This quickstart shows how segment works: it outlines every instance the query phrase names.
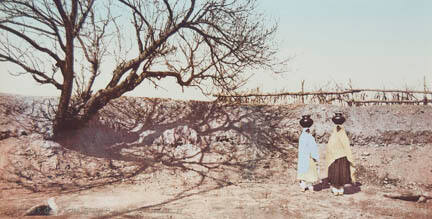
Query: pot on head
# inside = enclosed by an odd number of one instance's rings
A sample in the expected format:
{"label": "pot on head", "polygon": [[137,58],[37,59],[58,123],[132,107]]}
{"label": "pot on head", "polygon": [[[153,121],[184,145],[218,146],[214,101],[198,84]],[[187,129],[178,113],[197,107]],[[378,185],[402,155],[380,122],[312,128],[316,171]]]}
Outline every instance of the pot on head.
{"label": "pot on head", "polygon": [[313,122],[313,121],[310,117],[310,115],[303,115],[301,120],[299,121],[300,125],[304,128],[308,128],[312,126]]}
{"label": "pot on head", "polygon": [[340,125],[344,123],[345,122],[345,118],[342,114],[341,112],[336,112],[334,116],[333,115],[332,120],[336,125]]}

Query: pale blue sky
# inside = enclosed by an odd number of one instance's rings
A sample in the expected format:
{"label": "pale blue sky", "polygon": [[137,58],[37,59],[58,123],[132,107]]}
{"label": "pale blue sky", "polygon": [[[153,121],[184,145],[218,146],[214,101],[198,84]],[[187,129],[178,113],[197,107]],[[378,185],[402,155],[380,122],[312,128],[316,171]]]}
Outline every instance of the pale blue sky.
{"label": "pale blue sky", "polygon": [[[279,55],[283,57],[294,57],[288,66],[289,71],[282,75],[257,74],[247,87],[252,88],[259,86],[262,90],[270,92],[283,89],[295,91],[300,89],[301,80],[306,80],[306,89],[314,89],[322,87],[329,83],[337,83],[345,86],[350,78],[354,87],[363,88],[414,88],[423,89],[423,79],[425,75],[429,88],[432,89],[432,0],[295,0],[262,0],[258,2],[261,10],[273,19],[279,21],[279,31],[276,37],[281,51]],[[5,92],[35,95],[59,95],[56,90],[46,86],[40,86],[33,82],[28,82],[29,77],[14,78],[5,71],[6,66],[0,63],[1,71],[0,92]],[[181,88],[167,82],[162,85],[165,89],[154,90],[152,86],[146,83],[129,95],[141,95],[181,98],[195,98],[204,99],[197,90],[186,90],[181,94]]]}
{"label": "pale blue sky", "polygon": [[[290,86],[299,88],[300,84],[299,80],[305,80],[310,89],[319,87],[329,81],[346,84],[351,78],[353,85],[360,87],[380,88],[385,87],[389,88],[422,87],[424,75],[432,89],[432,1],[426,0],[308,0],[301,1],[287,0],[274,0],[261,3],[267,11],[280,21],[280,31],[278,37],[282,40],[281,49],[281,54],[291,54],[295,56],[290,66],[291,72],[285,75],[286,79],[292,78],[297,85]],[[284,79],[277,82],[284,83]]]}

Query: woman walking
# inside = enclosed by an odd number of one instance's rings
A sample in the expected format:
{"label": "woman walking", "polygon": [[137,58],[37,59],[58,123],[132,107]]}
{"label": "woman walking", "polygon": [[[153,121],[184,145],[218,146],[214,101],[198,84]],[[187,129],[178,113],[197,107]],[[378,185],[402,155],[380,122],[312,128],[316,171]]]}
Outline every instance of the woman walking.
{"label": "woman walking", "polygon": [[310,134],[310,127],[312,126],[313,122],[309,115],[305,115],[300,121],[300,123],[303,128],[302,133],[299,138],[298,159],[297,180],[301,181],[300,182],[300,187],[303,192],[307,189],[313,192],[313,183],[318,180],[318,176],[317,163],[319,159],[318,146],[315,141],[314,137]]}
{"label": "woman walking", "polygon": [[344,184],[350,184],[355,182],[354,173],[355,171],[353,158],[348,137],[344,128],[342,125],[345,120],[341,113],[337,113],[332,119],[336,126],[334,128],[326,148],[326,162],[328,170],[328,179],[331,186],[331,190],[334,195],[343,195],[344,191]]}

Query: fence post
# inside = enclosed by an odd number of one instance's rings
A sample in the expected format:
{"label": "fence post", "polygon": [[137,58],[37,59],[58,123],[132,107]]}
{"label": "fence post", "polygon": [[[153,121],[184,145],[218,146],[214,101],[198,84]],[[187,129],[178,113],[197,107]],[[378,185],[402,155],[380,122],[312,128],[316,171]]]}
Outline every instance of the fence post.
{"label": "fence post", "polygon": [[302,91],[301,96],[302,94],[302,102],[304,105],[304,82],[306,81],[302,80],[301,83],[301,87]]}
{"label": "fence post", "polygon": [[424,96],[424,100],[423,101],[424,105],[427,105],[428,104],[427,95],[427,89],[426,80],[426,76],[424,76],[424,93],[425,91]]}
{"label": "fence post", "polygon": [[350,100],[351,102],[349,104],[350,107],[353,106],[355,101],[354,100],[354,91],[352,86],[352,82],[350,78],[349,80],[349,85],[348,83],[349,87],[349,88],[351,92],[351,100]]}

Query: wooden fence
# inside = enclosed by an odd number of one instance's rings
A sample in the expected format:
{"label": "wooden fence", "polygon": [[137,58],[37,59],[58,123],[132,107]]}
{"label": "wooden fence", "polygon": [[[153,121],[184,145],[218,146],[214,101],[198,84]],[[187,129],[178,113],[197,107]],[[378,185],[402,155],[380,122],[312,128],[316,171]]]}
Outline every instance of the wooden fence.
{"label": "wooden fence", "polygon": [[425,88],[425,91],[407,90],[366,89],[352,89],[329,91],[325,91],[303,92],[305,91],[295,92],[267,93],[228,94],[223,94],[215,95],[218,101],[231,103],[268,104],[290,104],[294,103],[313,104],[333,104],[353,106],[379,105],[400,104],[405,104],[418,105],[422,104],[426,105],[432,103],[432,93]]}

